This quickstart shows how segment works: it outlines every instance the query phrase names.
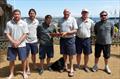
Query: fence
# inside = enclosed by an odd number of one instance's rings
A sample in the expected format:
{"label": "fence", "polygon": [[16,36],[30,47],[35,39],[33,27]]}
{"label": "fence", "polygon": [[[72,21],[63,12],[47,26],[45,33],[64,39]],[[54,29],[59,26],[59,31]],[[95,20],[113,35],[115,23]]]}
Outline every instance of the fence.
{"label": "fence", "polygon": [[[0,51],[6,50],[7,49],[8,41],[8,40],[2,37],[0,37]],[[120,46],[120,33],[115,33],[115,34],[112,41],[112,45]],[[59,38],[54,38],[54,44],[59,44]],[[92,38],[92,43],[94,46],[95,40],[95,36],[93,34],[91,38]]]}

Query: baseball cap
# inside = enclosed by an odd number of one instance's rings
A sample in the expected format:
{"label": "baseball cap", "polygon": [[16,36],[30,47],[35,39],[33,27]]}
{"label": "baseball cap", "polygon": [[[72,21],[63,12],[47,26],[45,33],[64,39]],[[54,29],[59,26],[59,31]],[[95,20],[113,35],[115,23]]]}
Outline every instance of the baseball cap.
{"label": "baseball cap", "polygon": [[82,12],[89,12],[88,9],[82,9]]}

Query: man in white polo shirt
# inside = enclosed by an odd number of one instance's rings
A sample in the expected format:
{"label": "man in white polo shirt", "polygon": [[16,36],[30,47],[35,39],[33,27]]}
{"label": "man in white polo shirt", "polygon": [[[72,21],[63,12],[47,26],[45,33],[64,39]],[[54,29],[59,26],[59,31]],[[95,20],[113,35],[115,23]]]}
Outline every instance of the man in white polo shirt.
{"label": "man in white polo shirt", "polygon": [[77,67],[80,68],[80,63],[82,51],[83,51],[84,55],[84,68],[83,68],[87,73],[89,70],[87,66],[87,65],[89,58],[89,54],[93,53],[92,52],[91,43],[91,38],[90,40],[91,34],[91,32],[94,26],[94,22],[90,19],[89,20],[88,15],[89,13],[87,9],[83,9],[81,13],[82,17],[78,18],[77,22],[78,26],[77,34],[76,39],[76,46],[77,58],[76,56],[77,63]]}
{"label": "man in white polo shirt", "polygon": [[14,75],[14,71],[15,63],[14,63],[16,59],[17,54],[19,58],[19,60],[23,61],[22,62],[22,64],[23,70],[22,68],[23,72],[23,77],[24,79],[28,78],[27,74],[26,73],[26,61],[27,55],[26,48],[26,44],[25,40],[27,36],[28,31],[27,24],[22,20],[21,19],[21,14],[20,10],[17,9],[13,11],[13,19],[7,22],[6,29],[5,28],[5,33],[9,41],[8,47],[7,60],[10,61],[10,66],[9,64],[10,68],[10,74],[8,78],[8,79],[12,79],[13,75]]}
{"label": "man in white polo shirt", "polygon": [[28,36],[26,40],[27,44],[26,42],[27,52],[27,74],[30,74],[29,60],[29,54],[31,51],[31,56],[33,64],[33,68],[36,69],[37,69],[36,62],[36,55],[38,51],[38,45],[37,41],[38,43],[37,36],[37,29],[39,22],[36,18],[36,13],[35,9],[30,9],[28,13],[29,17],[25,19],[26,24],[27,23],[29,31]]}
{"label": "man in white polo shirt", "polygon": [[73,65],[73,57],[76,53],[75,42],[75,35],[77,31],[78,28],[77,25],[75,18],[70,16],[70,11],[68,9],[64,9],[64,13],[63,11],[64,16],[59,22],[60,32],[62,33],[62,37],[60,39],[60,52],[63,56],[65,63],[65,69],[67,69],[67,55],[69,58],[70,68],[70,72],[68,74],[71,78],[74,74]]}

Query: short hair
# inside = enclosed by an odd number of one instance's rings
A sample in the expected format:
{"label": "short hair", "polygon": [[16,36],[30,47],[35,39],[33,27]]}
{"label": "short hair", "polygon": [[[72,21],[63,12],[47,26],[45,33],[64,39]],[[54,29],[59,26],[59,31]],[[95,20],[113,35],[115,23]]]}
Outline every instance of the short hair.
{"label": "short hair", "polygon": [[31,8],[28,13],[29,15],[32,10],[36,15],[36,10],[32,8]]}
{"label": "short hair", "polygon": [[100,12],[100,16],[101,15],[104,13],[106,13],[108,15],[107,11],[102,10],[104,11]]}
{"label": "short hair", "polygon": [[50,18],[51,20],[52,18],[52,16],[50,15],[46,15],[45,18],[46,19]]}
{"label": "short hair", "polygon": [[21,11],[18,9],[14,9],[16,10],[13,10],[12,14],[16,13],[14,12],[19,12],[21,15]]}

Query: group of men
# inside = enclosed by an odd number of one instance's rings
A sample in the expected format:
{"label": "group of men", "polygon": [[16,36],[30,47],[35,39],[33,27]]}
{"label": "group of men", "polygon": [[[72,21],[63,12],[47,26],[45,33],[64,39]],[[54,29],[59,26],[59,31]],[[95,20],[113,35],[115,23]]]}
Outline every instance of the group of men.
{"label": "group of men", "polygon": [[[89,12],[87,9],[83,9],[81,13],[82,16],[76,20],[75,18],[70,15],[71,14],[69,10],[68,9],[64,9],[63,14],[64,16],[59,20],[58,25],[59,30],[55,28],[57,27],[52,23],[52,16],[50,15],[46,15],[43,23],[39,24],[39,22],[36,18],[36,13],[35,9],[30,9],[28,13],[29,17],[24,20],[21,20],[21,14],[20,10],[16,9],[13,12],[13,16],[11,20],[7,22],[5,32],[6,35],[9,40],[7,58],[10,62],[9,67],[10,65],[10,74],[8,78],[9,79],[11,79],[14,75],[14,67],[15,67],[14,63],[17,55],[22,62],[23,78],[27,79],[30,72],[29,61],[28,56],[29,58],[29,54],[31,51],[31,57],[33,64],[33,68],[38,70],[37,71],[41,74],[42,74],[44,70],[44,61],[47,55],[46,63],[47,61],[47,69],[51,71],[50,65],[50,61],[54,56],[53,41],[53,37],[60,37],[60,54],[62,54],[64,59],[65,64],[64,67],[64,71],[68,71],[68,76],[72,77],[74,74],[73,60],[76,55],[77,67],[78,68],[80,68],[81,57],[82,51],[84,55],[84,64],[83,69],[87,72],[89,72],[89,69],[87,65],[88,64],[89,56],[92,52],[91,41],[91,32],[94,32],[96,36],[95,47],[95,64],[92,69],[93,73],[94,72],[98,70],[98,61],[101,54],[101,51],[103,51],[104,58],[105,62],[105,71],[110,74],[111,72],[108,65],[108,60],[110,56],[110,46],[112,41],[113,31],[113,26],[108,20],[108,13],[105,11],[101,11],[100,16],[101,20],[95,24],[88,16]],[[36,66],[36,55],[38,51],[39,49],[40,66]],[[67,62],[67,61],[69,58],[69,66]],[[38,49],[38,45],[39,43],[39,47]]]}

